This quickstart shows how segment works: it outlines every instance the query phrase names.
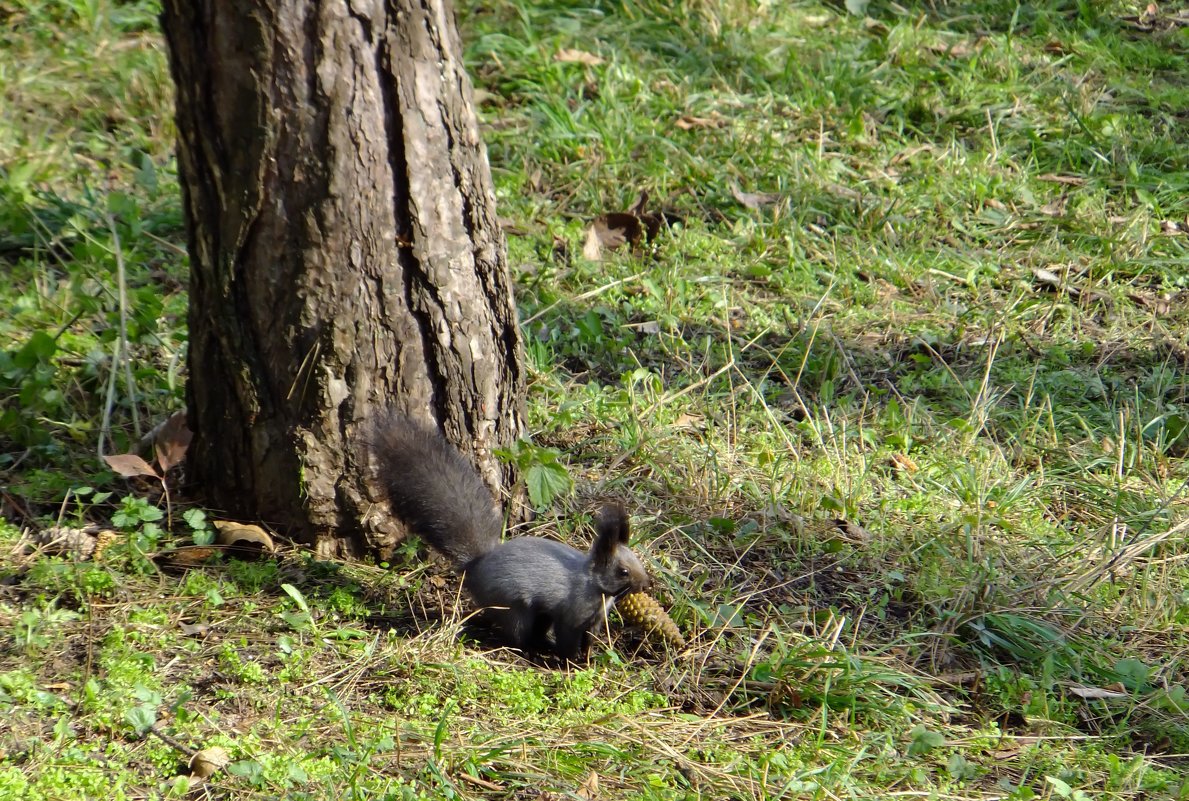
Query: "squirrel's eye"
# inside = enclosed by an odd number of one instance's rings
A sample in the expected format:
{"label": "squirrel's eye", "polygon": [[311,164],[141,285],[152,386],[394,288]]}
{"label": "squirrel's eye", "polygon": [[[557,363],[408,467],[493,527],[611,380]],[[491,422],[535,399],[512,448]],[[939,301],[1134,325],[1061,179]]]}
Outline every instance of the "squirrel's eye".
{"label": "squirrel's eye", "polygon": [[629,570],[624,567],[620,567],[617,571],[617,575],[621,578],[625,578],[629,576]]}

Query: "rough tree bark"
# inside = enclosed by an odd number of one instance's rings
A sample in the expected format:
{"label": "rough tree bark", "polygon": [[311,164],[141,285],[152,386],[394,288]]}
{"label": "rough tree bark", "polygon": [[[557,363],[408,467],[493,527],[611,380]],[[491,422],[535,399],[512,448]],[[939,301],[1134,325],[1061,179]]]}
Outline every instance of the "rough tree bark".
{"label": "rough tree bark", "polygon": [[329,553],[388,552],[403,532],[373,504],[359,442],[366,420],[389,406],[438,419],[449,437],[474,456],[497,492],[509,480],[489,452],[521,432],[524,389],[518,328],[489,174],[449,0],[165,0],[162,18],[177,89],[178,160],[189,232],[191,266],[188,407],[195,438],[187,458],[209,504],[227,514],[274,523]]}

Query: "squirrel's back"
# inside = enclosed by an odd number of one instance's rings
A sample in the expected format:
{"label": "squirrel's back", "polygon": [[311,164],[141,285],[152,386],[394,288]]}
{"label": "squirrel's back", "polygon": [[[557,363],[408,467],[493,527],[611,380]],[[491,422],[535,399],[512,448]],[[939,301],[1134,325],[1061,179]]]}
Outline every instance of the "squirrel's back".
{"label": "squirrel's back", "polygon": [[370,450],[376,460],[379,480],[394,511],[411,530],[461,568],[499,545],[502,523],[491,493],[469,461],[434,428],[398,414],[380,416],[370,429]]}
{"label": "squirrel's back", "polygon": [[515,605],[525,607],[559,609],[571,604],[582,584],[575,579],[585,576],[588,566],[588,555],[561,542],[535,537],[519,537],[507,541],[499,548],[485,555],[466,576],[467,588],[480,606]]}

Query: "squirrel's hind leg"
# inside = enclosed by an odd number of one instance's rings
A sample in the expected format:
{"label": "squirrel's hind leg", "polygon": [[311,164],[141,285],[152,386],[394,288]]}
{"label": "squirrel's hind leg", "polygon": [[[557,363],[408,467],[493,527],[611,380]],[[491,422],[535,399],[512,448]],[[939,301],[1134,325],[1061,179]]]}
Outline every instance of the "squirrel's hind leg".
{"label": "squirrel's hind leg", "polygon": [[501,641],[505,644],[526,652],[542,650],[541,643],[546,651],[549,647],[544,637],[549,625],[548,617],[542,622],[541,617],[522,605],[515,605],[510,607],[487,607],[482,610],[483,619],[493,627]]}
{"label": "squirrel's hind leg", "polygon": [[555,626],[554,636],[555,640],[555,650],[562,659],[576,662],[586,656],[589,649],[589,636],[586,630],[574,627]]}
{"label": "squirrel's hind leg", "polygon": [[529,627],[529,635],[522,647],[529,652],[540,653],[548,653],[552,647],[548,638],[548,634],[553,624],[552,618],[548,615],[538,612],[533,614],[530,610],[531,623]]}

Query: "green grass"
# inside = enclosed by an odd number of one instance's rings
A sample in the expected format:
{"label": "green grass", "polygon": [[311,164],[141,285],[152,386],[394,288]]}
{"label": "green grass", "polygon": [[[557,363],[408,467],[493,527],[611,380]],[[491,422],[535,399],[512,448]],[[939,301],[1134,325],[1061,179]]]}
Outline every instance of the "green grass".
{"label": "green grass", "polygon": [[[1166,8],[1152,24],[1135,20],[1139,5],[1111,2],[871,3],[865,20],[836,4],[760,2],[461,4],[459,9],[525,324],[534,441],[564,453],[577,491],[554,505],[563,534],[583,539],[571,517],[598,493],[628,498],[659,595],[694,644],[688,661],[662,654],[620,628],[583,671],[549,670],[470,642],[457,612],[456,587],[409,551],[391,570],[314,562],[302,556],[161,574],[137,549],[193,535],[177,513],[158,522],[130,494],[163,501],[99,468],[94,449],[110,394],[112,453],[181,405],[185,344],[185,237],[172,152],[171,87],[151,3],[0,3],[0,304],[0,511],[10,523],[0,534],[0,798],[180,797],[179,748],[225,747],[233,762],[210,781],[216,795],[309,798],[512,798],[580,792],[595,774],[602,798],[1188,799],[1189,507],[1189,30]],[[629,209],[643,190],[670,224],[650,246],[592,263],[581,257],[586,228],[597,215]],[[21,531],[115,519],[130,533],[95,562],[24,550]],[[127,284],[127,337],[119,337],[121,260]],[[597,65],[555,58],[567,48],[600,56]],[[741,193],[772,193],[757,209],[742,204]]]}

